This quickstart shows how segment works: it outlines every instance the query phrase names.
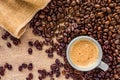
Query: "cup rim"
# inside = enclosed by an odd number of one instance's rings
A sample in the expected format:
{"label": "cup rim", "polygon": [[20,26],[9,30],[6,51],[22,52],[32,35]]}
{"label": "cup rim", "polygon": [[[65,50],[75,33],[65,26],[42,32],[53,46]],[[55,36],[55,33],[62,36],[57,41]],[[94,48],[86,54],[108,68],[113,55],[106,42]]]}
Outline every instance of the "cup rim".
{"label": "cup rim", "polygon": [[[80,71],[89,71],[95,68],[100,64],[102,57],[103,54],[101,46],[98,42],[99,41],[97,41],[91,37],[87,36],[80,36],[75,38],[68,44],[66,54],[66,56],[69,63],[72,67]],[[92,41],[94,43],[95,43],[98,48],[99,52],[98,51],[98,56],[99,56],[96,63],[94,64],[96,65],[93,65],[87,68],[81,68],[77,66],[73,63],[72,62],[70,59],[69,55],[69,51],[71,46],[75,41],[80,40],[82,39],[86,39]]]}

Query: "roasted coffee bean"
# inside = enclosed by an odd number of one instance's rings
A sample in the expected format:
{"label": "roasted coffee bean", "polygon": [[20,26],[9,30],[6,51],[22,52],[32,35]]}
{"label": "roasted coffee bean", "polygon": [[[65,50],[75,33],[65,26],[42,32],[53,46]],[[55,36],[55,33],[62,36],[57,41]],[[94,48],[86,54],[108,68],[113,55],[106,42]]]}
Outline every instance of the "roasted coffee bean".
{"label": "roasted coffee bean", "polygon": [[34,43],[34,46],[36,46],[40,43],[39,42],[37,39]]}
{"label": "roasted coffee bean", "polygon": [[7,68],[9,64],[7,63],[5,63],[4,66],[4,68]]}
{"label": "roasted coffee bean", "polygon": [[53,53],[48,53],[48,57],[50,58],[53,58]]}
{"label": "roasted coffee bean", "polygon": [[28,76],[30,79],[33,79],[33,74],[31,73],[29,73]]}
{"label": "roasted coffee bean", "polygon": [[28,54],[30,54],[31,55],[33,51],[32,48],[29,48],[28,50]]}
{"label": "roasted coffee bean", "polygon": [[41,74],[42,70],[38,70],[38,73]]}
{"label": "roasted coffee bean", "polygon": [[41,50],[42,50],[42,46],[40,45],[38,45],[37,44],[36,49]]}
{"label": "roasted coffee bean", "polygon": [[110,13],[111,13],[111,9],[108,7],[106,7],[107,12]]}
{"label": "roasted coffee bean", "polygon": [[31,80],[31,79],[27,77],[26,80]]}
{"label": "roasted coffee bean", "polygon": [[70,75],[69,77],[69,74],[66,74],[65,77],[67,79],[69,79]]}
{"label": "roasted coffee bean", "polygon": [[22,71],[23,67],[22,69],[22,66],[19,66],[18,70],[21,71]]}
{"label": "roasted coffee bean", "polygon": [[57,65],[55,64],[53,64],[50,66],[51,70],[55,70],[57,67]]}
{"label": "roasted coffee bean", "polygon": [[40,13],[39,18],[43,19],[44,17],[45,19],[45,15],[41,14]]}
{"label": "roasted coffee bean", "polygon": [[38,73],[42,75],[39,77],[43,79],[46,78],[47,74],[46,70],[44,69],[42,70],[38,70]]}
{"label": "roasted coffee bean", "polygon": [[103,7],[100,9],[104,12],[106,12],[108,10],[104,7]]}
{"label": "roasted coffee bean", "polygon": [[120,40],[115,40],[115,44],[119,44],[120,42]]}
{"label": "roasted coffee bean", "polygon": [[56,58],[55,63],[59,65],[61,63],[59,59],[57,59]]}
{"label": "roasted coffee bean", "polygon": [[95,8],[100,8],[100,5],[99,4],[95,4]]}
{"label": "roasted coffee bean", "polygon": [[25,63],[23,63],[22,66],[22,68],[27,68],[27,64]]}
{"label": "roasted coffee bean", "polygon": [[31,63],[29,63],[28,67],[28,71],[29,69],[31,71],[33,68],[33,64]]}
{"label": "roasted coffee bean", "polygon": [[29,41],[28,44],[29,46],[33,46],[33,42],[31,41]]}
{"label": "roasted coffee bean", "polygon": [[50,80],[56,80],[54,78],[50,78]]}
{"label": "roasted coffee bean", "polygon": [[103,12],[100,12],[98,13],[97,14],[98,17],[103,17]]}
{"label": "roasted coffee bean", "polygon": [[7,40],[7,36],[6,35],[2,35],[2,39],[5,40]]}
{"label": "roasted coffee bean", "polygon": [[102,31],[107,32],[108,32],[108,29],[105,29]]}
{"label": "roasted coffee bean", "polygon": [[6,31],[4,35],[8,37],[9,35],[10,37],[10,33]]}
{"label": "roasted coffee bean", "polygon": [[35,26],[40,26],[40,22],[39,21],[35,23]]}
{"label": "roasted coffee bean", "polygon": [[51,17],[49,15],[47,18],[48,21],[52,21]]}
{"label": "roasted coffee bean", "polygon": [[12,65],[8,64],[10,65],[7,66],[8,70],[12,70],[13,66],[12,68]]}
{"label": "roasted coffee bean", "polygon": [[42,77],[40,76],[37,78],[40,80],[42,80]]}
{"label": "roasted coffee bean", "polygon": [[13,44],[17,46],[19,43],[19,42],[15,40],[14,39]]}
{"label": "roasted coffee bean", "polygon": [[119,79],[119,75],[115,74],[114,77],[115,79]]}
{"label": "roasted coffee bean", "polygon": [[53,71],[49,71],[51,72],[48,72],[48,76],[53,77]]}
{"label": "roasted coffee bean", "polygon": [[11,43],[7,42],[7,47],[10,48],[11,48],[12,44],[11,46]]}
{"label": "roasted coffee bean", "polygon": [[59,77],[61,73],[60,72],[56,72],[56,77]]}

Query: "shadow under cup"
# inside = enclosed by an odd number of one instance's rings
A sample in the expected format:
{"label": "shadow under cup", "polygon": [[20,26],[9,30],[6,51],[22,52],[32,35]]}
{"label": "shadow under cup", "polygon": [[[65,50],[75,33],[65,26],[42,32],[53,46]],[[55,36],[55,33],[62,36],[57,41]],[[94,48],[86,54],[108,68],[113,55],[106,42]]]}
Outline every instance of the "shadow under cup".
{"label": "shadow under cup", "polygon": [[[67,54],[66,52],[68,62],[69,62],[72,67],[80,71],[89,71],[97,67],[97,65],[98,67],[101,62],[102,56],[103,52],[102,54],[102,49],[99,43],[94,39],[90,37],[86,36],[81,36],[79,37],[78,37],[72,40],[69,44],[67,48]],[[81,40],[87,40],[93,43],[97,46],[98,50],[98,58],[97,58],[95,63],[93,65],[83,68],[76,65],[71,61],[70,56],[70,49],[73,43]]]}

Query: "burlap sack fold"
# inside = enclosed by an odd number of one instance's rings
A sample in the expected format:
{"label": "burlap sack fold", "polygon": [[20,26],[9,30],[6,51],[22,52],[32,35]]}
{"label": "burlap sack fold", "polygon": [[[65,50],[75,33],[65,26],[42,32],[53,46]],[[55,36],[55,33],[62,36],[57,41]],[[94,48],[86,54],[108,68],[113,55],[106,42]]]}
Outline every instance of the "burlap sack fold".
{"label": "burlap sack fold", "polygon": [[31,20],[38,10],[42,9],[51,1],[49,0],[0,0],[0,26],[6,30],[14,36],[14,37],[19,38],[20,38],[23,33],[24,33],[26,29],[25,25]]}

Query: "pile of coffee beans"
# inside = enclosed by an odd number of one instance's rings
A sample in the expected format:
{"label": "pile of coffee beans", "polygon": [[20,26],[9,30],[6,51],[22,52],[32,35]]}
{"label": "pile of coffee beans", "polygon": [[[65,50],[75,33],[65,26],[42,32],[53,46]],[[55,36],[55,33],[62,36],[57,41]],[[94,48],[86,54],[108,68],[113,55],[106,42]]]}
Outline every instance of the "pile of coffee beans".
{"label": "pile of coffee beans", "polygon": [[[48,74],[47,73],[46,69],[40,70],[39,69],[38,73],[42,74],[42,78],[40,75],[39,80],[46,78],[45,74],[46,75],[50,74],[51,80],[55,80],[52,77],[55,73],[57,78],[58,77],[62,74],[64,75],[66,79],[72,78],[74,80],[84,80],[82,79],[89,80],[119,80],[120,78],[120,0],[51,0],[51,1],[44,9],[39,11],[31,21],[30,24],[30,28],[31,28],[34,35],[42,37],[46,40],[40,43],[37,39],[34,43],[30,41],[28,42],[29,46],[35,46],[37,50],[42,50],[42,46],[45,45],[49,45],[53,46],[49,48],[46,52],[49,58],[50,58],[54,57],[52,52],[55,52],[64,59],[64,64],[59,61],[59,59],[56,60],[55,63],[50,66],[51,70]],[[103,56],[102,60],[109,65],[109,69],[105,72],[97,68],[91,71],[85,72],[78,71],[71,67],[66,58],[66,49],[70,41],[74,38],[78,36],[83,36],[81,35],[86,35],[91,37],[95,39],[101,44],[103,51]],[[21,42],[19,40],[12,37],[7,33],[1,37],[5,40],[6,40],[9,35],[11,39],[15,45]],[[61,73],[59,69],[63,66],[64,70]],[[27,53],[32,54],[32,50],[30,48]],[[54,42],[53,38],[55,37],[57,41],[58,42]],[[10,44],[9,43],[6,45],[10,47]],[[59,66],[57,65],[61,65],[61,67]]]}
{"label": "pile of coffee beans", "polygon": [[[40,36],[41,36],[52,46],[51,49],[45,51],[50,55],[55,51],[56,51],[59,56],[63,57],[64,61],[65,61],[64,68],[64,74],[66,79],[73,78],[73,80],[81,80],[84,78],[87,80],[116,80],[120,79],[120,1],[118,0],[63,0],[52,0],[45,9],[42,10],[37,13],[30,23],[31,26],[29,27],[33,29],[33,34]],[[81,72],[74,69],[70,66],[66,58],[66,54],[65,56],[67,46],[70,41],[74,38],[82,35],[86,35],[92,37],[98,41],[101,45],[103,50],[103,61],[107,63],[109,66],[109,67],[108,71],[105,72],[97,68],[91,71],[87,72]],[[55,43],[52,41],[53,37],[56,37],[56,39],[58,42],[59,43]],[[53,64],[54,67],[57,64]]]}

